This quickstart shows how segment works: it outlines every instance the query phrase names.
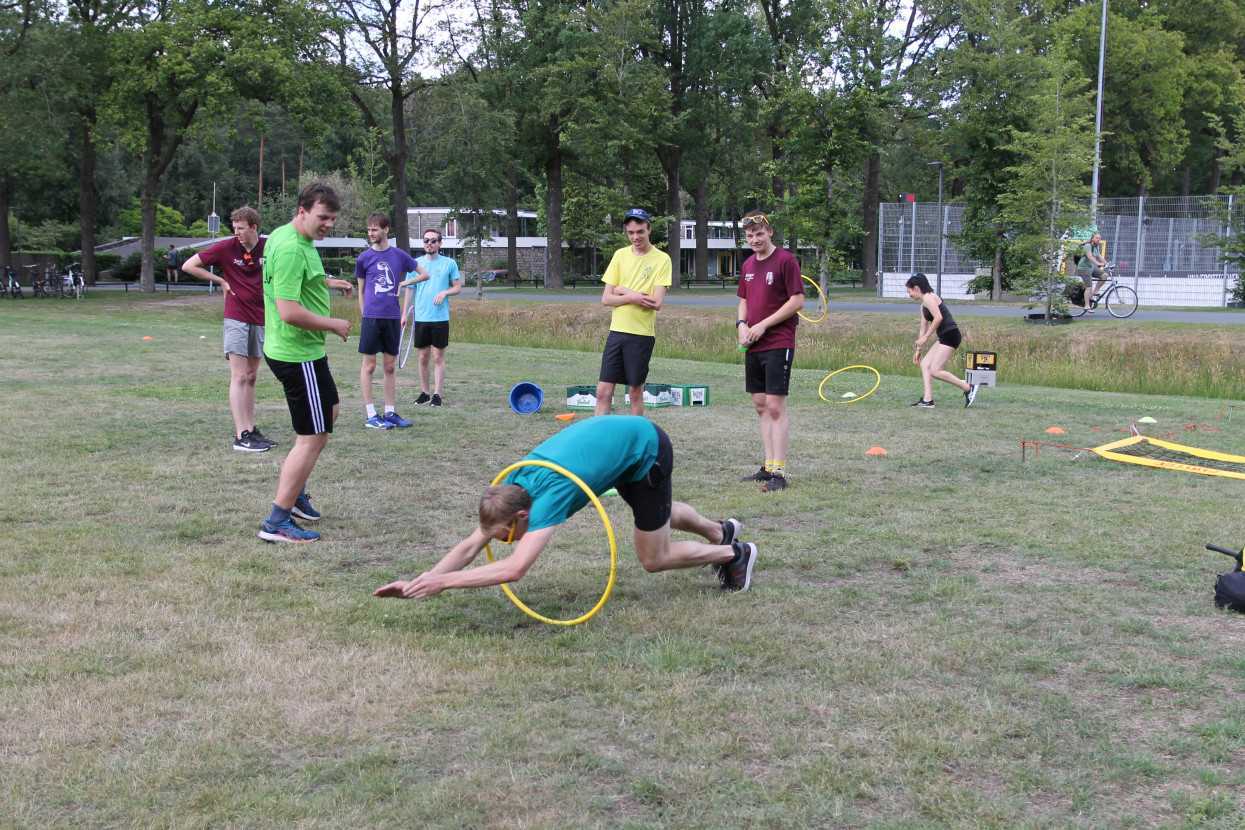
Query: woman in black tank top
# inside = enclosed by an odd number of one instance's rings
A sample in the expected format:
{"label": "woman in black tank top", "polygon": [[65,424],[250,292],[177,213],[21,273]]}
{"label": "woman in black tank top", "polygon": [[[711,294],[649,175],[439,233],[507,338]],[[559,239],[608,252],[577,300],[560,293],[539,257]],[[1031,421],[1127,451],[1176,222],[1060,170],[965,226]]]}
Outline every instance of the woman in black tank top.
{"label": "woman in black tank top", "polygon": [[[978,390],[978,386],[972,386],[946,370],[945,366],[961,343],[960,331],[950,312],[939,296],[933,292],[925,275],[918,272],[905,283],[910,297],[921,301],[922,311],[919,338],[915,341],[916,349],[912,361],[921,367],[924,389],[924,397],[912,406],[924,408],[933,408],[932,389],[932,379],[936,378],[960,388],[964,394],[966,407],[973,405]],[[937,340],[922,360],[921,351],[926,342],[935,335]]]}

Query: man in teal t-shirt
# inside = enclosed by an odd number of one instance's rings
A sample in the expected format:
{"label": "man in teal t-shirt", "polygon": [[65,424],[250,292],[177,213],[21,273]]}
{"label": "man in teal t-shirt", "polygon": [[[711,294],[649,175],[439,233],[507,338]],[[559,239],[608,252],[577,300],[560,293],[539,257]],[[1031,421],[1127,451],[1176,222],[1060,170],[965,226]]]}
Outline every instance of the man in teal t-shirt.
{"label": "man in teal t-shirt", "polygon": [[278,489],[270,516],[262,525],[258,537],[267,542],[308,542],[317,540],[320,534],[300,528],[291,517],[317,522],[321,514],[311,506],[304,487],[328,438],[339,412],[339,397],[324,353],[326,332],[331,332],[346,340],[350,330],[350,321],[330,317],[330,288],[337,288],[349,297],[354,287],[349,281],[327,278],[314,242],[329,235],[341,202],[331,187],[319,182],[307,185],[299,192],[297,213],[291,222],[272,232],[264,248],[263,275],[265,314],[264,353],[267,363],[284,388],[296,439],[280,471]]}
{"label": "man in teal t-shirt", "polygon": [[[433,407],[442,407],[441,395],[445,374],[445,354],[449,341],[449,298],[457,295],[462,291],[463,281],[455,259],[441,254],[442,232],[437,229],[426,229],[423,235],[425,255],[416,261],[427,271],[424,275],[413,274],[400,285],[404,287],[415,285],[413,302],[414,320],[413,342],[418,351],[418,370],[421,392],[415,403],[419,405],[429,404]],[[412,292],[408,290],[404,296],[403,320],[405,319]]]}
{"label": "man in teal t-shirt", "polygon": [[[604,415],[577,422],[537,446],[525,459],[552,462],[577,476],[598,496],[613,487],[633,511],[635,554],[646,571],[654,572],[712,564],[725,590],[747,590],[757,555],[757,545],[738,540],[742,524],[734,518],[716,522],[705,518],[688,504],[672,500],[673,449],[665,432],[645,417]],[[479,587],[519,581],[547,545],[559,525],[590,501],[578,484],[553,469],[525,465],[508,476],[506,482],[486,489],[479,506],[479,527],[453,548],[434,568],[415,579],[390,583],[373,594],[382,597],[417,598],[430,597],[448,588]],[[464,570],[492,539],[517,544],[511,556],[470,570]],[[671,529],[697,534],[709,542],[669,540]]]}

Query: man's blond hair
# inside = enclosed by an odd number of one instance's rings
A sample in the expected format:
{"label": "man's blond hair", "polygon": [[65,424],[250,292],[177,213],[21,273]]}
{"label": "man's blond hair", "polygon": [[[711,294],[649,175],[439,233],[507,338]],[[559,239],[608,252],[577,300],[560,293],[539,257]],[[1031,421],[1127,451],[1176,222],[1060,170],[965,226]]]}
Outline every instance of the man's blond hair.
{"label": "man's blond hair", "polygon": [[479,512],[480,527],[486,530],[511,523],[521,510],[531,510],[532,498],[526,489],[518,485],[510,484],[502,484],[490,487],[484,493],[480,501]]}

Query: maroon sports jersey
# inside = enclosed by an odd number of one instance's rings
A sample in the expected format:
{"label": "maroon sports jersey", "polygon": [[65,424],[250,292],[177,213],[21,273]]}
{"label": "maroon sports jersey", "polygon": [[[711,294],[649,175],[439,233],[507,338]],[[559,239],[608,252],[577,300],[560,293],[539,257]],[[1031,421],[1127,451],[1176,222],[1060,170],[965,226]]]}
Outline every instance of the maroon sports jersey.
{"label": "maroon sports jersey", "polygon": [[[803,296],[803,286],[799,263],[786,249],[776,247],[765,260],[758,260],[755,254],[747,259],[743,265],[737,296],[746,300],[749,326],[760,322],[775,312],[794,295]],[[795,347],[795,334],[799,319],[796,313],[765,331],[762,337],[749,348],[755,351]]]}
{"label": "maroon sports jersey", "polygon": [[264,326],[264,302],[262,284],[262,257],[266,238],[260,237],[254,249],[247,252],[236,236],[221,241],[202,251],[198,255],[203,266],[217,266],[232,290],[226,295],[224,317],[253,325]]}

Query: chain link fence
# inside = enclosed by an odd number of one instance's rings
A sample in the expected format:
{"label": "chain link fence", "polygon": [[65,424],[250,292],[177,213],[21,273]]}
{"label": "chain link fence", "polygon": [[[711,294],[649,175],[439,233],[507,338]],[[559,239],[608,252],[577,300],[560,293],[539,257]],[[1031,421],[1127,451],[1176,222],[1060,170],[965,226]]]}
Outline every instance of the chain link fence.
{"label": "chain link fence", "polygon": [[[1136,290],[1142,305],[1173,306],[1224,306],[1239,278],[1239,267],[1225,259],[1214,238],[1232,233],[1224,219],[1231,212],[1239,212],[1242,206],[1230,196],[1114,198],[1100,200],[1097,227],[1104,239],[1107,260],[1116,262],[1123,282]],[[952,299],[975,299],[966,286],[979,270],[992,266],[962,254],[951,239],[961,231],[964,212],[963,205],[945,205],[939,218],[937,204],[912,202],[880,205],[878,256],[880,296],[905,297],[904,283],[911,274],[924,271],[933,280],[938,270],[941,247],[943,294]]]}

